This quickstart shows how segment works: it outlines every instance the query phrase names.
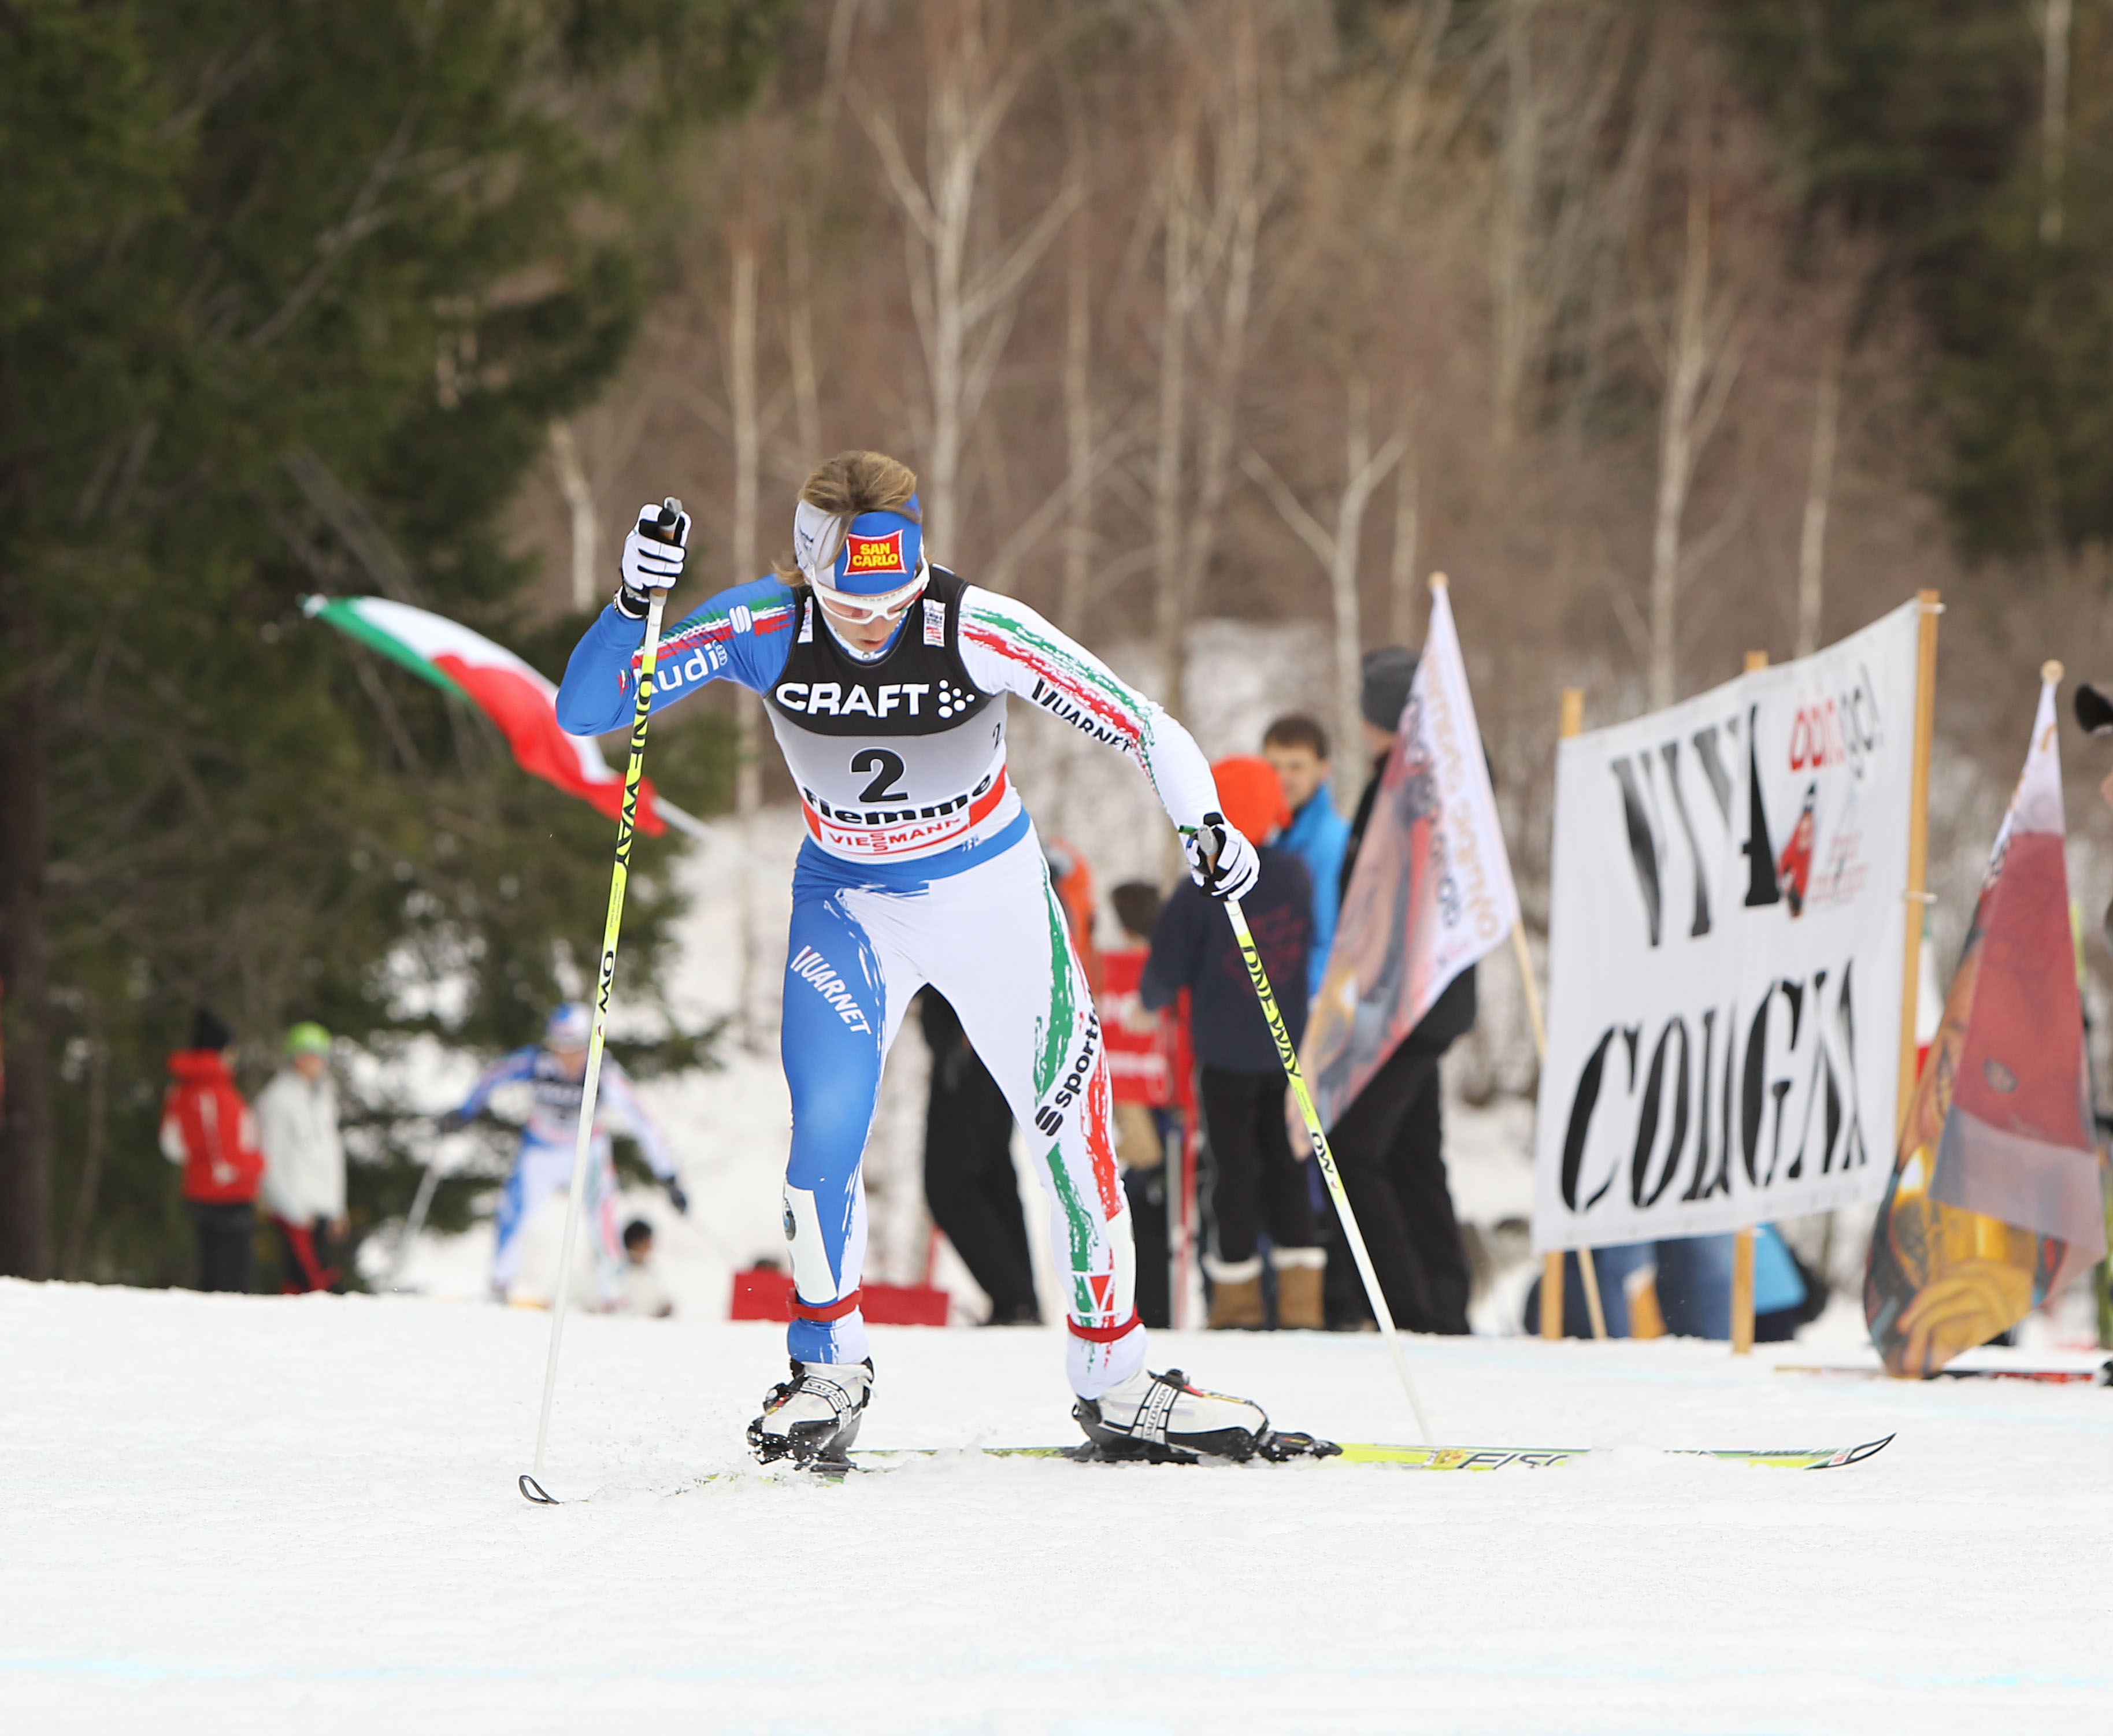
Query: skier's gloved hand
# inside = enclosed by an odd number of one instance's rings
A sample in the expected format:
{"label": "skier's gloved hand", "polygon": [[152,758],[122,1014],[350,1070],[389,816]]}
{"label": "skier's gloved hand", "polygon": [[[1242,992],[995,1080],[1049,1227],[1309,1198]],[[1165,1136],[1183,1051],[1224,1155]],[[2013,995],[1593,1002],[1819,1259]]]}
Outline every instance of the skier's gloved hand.
{"label": "skier's gloved hand", "polygon": [[678,1214],[687,1215],[689,1209],[689,1202],[686,1193],[678,1180],[669,1177],[664,1183],[669,1199]]}
{"label": "skier's gloved hand", "polygon": [[450,1134],[459,1132],[468,1124],[468,1118],[458,1109],[452,1109],[440,1115],[436,1121],[436,1131],[442,1134]]}
{"label": "skier's gloved hand", "polygon": [[632,619],[642,620],[647,616],[650,590],[670,588],[682,576],[691,522],[687,512],[680,514],[673,528],[673,542],[664,541],[659,522],[663,508],[657,503],[649,503],[641,509],[637,523],[624,543],[621,563],[622,584],[614,600],[618,611]]}
{"label": "skier's gloved hand", "polygon": [[1221,901],[1244,897],[1253,889],[1259,876],[1259,859],[1255,849],[1242,832],[1216,812],[1205,814],[1203,825],[1184,838],[1184,847],[1193,882],[1209,896]]}

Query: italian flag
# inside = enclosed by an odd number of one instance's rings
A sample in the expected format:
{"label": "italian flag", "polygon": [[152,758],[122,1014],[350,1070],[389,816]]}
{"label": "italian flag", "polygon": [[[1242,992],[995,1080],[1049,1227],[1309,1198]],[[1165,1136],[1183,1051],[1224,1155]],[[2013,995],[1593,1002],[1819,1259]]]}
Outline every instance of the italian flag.
{"label": "italian flag", "polygon": [[[304,613],[335,627],[450,694],[477,707],[499,728],[522,768],[615,818],[621,811],[624,780],[608,765],[595,739],[571,736],[561,729],[554,713],[555,686],[518,656],[456,622],[422,609],[377,597],[331,599],[313,595],[303,601]],[[636,817],[639,829],[656,836],[666,830],[649,781],[641,781]]]}

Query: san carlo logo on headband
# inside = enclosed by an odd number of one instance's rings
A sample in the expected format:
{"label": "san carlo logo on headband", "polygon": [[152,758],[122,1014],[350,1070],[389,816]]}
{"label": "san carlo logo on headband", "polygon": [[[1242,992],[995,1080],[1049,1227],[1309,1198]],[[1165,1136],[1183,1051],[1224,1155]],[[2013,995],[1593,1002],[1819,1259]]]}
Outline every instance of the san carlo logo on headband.
{"label": "san carlo logo on headband", "polygon": [[851,533],[845,538],[846,574],[908,573],[902,555],[904,533],[899,530],[881,537]]}

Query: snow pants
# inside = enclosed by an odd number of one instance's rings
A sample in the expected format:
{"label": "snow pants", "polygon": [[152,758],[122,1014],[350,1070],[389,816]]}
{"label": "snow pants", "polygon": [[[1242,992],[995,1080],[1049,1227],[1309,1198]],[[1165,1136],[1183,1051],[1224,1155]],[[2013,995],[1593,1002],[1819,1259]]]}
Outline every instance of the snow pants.
{"label": "snow pants", "polygon": [[784,997],[782,1055],[793,1104],[792,1139],[783,1201],[796,1293],[787,1349],[804,1363],[857,1363],[869,1354],[859,1292],[867,1228],[861,1166],[886,1052],[914,996],[929,982],[952,1005],[974,1048],[1004,1093],[1052,1199],[1052,1242],[1067,1297],[1067,1372],[1079,1396],[1095,1398],[1143,1366],[1146,1336],[1134,1305],[1134,1260],[1130,1225],[1109,1125],[1110,1082],[1098,1020],[1031,825],[959,872],[916,881],[908,863],[869,872],[805,847],[796,876]]}
{"label": "snow pants", "polygon": [[[513,1288],[523,1253],[522,1234],[536,1209],[552,1194],[568,1192],[574,1150],[570,1143],[561,1146],[524,1137],[498,1204],[491,1284],[502,1297]],[[586,1225],[593,1255],[598,1298],[604,1305],[614,1305],[623,1298],[624,1255],[620,1233],[617,1181],[610,1140],[600,1135],[591,1146],[584,1205]]]}
{"label": "snow pants", "polygon": [[194,1223],[197,1251],[197,1289],[206,1292],[225,1292],[248,1294],[255,1291],[255,1210],[250,1202],[214,1203],[186,1201],[186,1210]]}

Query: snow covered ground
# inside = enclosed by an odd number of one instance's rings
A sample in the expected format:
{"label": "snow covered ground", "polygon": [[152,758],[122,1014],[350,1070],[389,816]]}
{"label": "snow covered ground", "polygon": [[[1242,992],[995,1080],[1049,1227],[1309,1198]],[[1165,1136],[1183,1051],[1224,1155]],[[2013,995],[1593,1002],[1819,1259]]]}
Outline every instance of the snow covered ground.
{"label": "snow covered ground", "polygon": [[[531,1452],[547,1322],[542,1313],[414,1298],[235,1298],[0,1282],[0,1731],[207,1733],[875,1732],[1140,1736],[1162,1732],[1933,1732],[2103,1727],[2113,1686],[2113,1391],[1816,1380],[1692,1342],[1416,1342],[1412,1351],[1427,1406],[1447,1441],[1617,1447],[1612,1456],[1551,1469],[1434,1476],[1374,1467],[1085,1468],[1061,1463],[942,1460],[840,1485],[699,1474],[741,1467],[740,1433],[782,1354],[776,1328],[578,1317],[569,1325],[548,1481],[581,1504],[533,1509],[513,1488]],[[1054,1332],[876,1330],[879,1380],[865,1445],[1063,1441],[1070,1432]],[[1157,1339],[1154,1359],[1265,1400],[1281,1423],[1353,1438],[1410,1438],[1403,1401],[1372,1337],[1227,1334]],[[1655,1447],[1846,1443],[1899,1433],[1869,1464],[1817,1474],[1657,1456]]]}

